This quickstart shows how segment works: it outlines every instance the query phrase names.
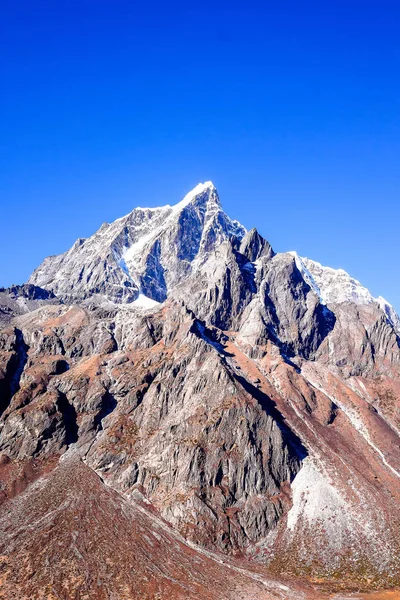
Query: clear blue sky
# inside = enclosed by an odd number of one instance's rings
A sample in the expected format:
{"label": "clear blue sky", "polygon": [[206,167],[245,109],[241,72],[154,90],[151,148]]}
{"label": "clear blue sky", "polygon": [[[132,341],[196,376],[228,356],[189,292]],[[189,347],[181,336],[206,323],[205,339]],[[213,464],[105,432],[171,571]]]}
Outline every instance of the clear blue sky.
{"label": "clear blue sky", "polygon": [[252,2],[138,2],[134,0],[24,0],[2,1],[0,28],[0,195],[1,199],[0,286],[23,281],[45,256],[65,251],[77,237],[90,235],[103,223],[129,212],[135,206],[175,203],[198,182],[211,179],[218,188],[226,212],[249,228],[255,225],[278,251],[296,249],[300,254],[349,271],[377,295],[382,294],[400,310],[399,241],[400,202],[400,3],[396,0],[340,0]]}

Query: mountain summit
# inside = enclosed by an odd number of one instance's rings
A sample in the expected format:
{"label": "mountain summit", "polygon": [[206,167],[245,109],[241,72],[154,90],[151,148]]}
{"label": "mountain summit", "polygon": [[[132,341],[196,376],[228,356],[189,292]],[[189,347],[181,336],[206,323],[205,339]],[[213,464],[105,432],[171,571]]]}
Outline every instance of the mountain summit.
{"label": "mountain summit", "polygon": [[90,238],[78,240],[70,250],[61,255],[47,258],[30,277],[28,282],[54,292],[60,298],[81,300],[100,293],[113,302],[131,302],[137,300],[141,294],[154,301],[163,302],[174,285],[191,274],[222,241],[233,238],[241,239],[246,231],[237,221],[231,220],[222,210],[216,189],[211,182],[198,185],[180,202],[172,207],[168,205],[157,208],[135,208],[132,212],[110,224],[106,223]]}
{"label": "mountain summit", "polygon": [[89,239],[79,239],[65,254],[46,258],[25,285],[0,290],[0,598],[47,598],[213,600],[294,600],[321,600],[329,597],[343,600],[356,591],[400,587],[400,320],[392,307],[342,270],[331,269],[291,252],[277,254],[255,228],[247,231],[223,212],[215,187],[209,182],[199,185],[175,206],[140,208],[101,228]]}

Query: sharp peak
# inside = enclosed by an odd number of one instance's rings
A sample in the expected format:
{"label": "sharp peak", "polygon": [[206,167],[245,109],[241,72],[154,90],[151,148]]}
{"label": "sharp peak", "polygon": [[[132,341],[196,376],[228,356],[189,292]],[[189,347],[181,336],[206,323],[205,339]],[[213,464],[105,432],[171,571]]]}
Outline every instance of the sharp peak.
{"label": "sharp peak", "polygon": [[201,182],[196,185],[190,193],[195,193],[197,194],[202,192],[207,189],[213,190],[216,191],[216,187],[214,185],[212,181],[207,181],[203,183],[201,183]]}
{"label": "sharp peak", "polygon": [[179,210],[183,208],[189,204],[198,196],[204,193],[204,192],[208,192],[208,198],[214,191],[214,195],[213,199],[219,204],[219,199],[217,191],[214,185],[211,181],[205,181],[207,182],[197,184],[191,191],[187,193],[183,199],[172,207],[175,210]]}
{"label": "sharp peak", "polygon": [[128,216],[137,210],[146,211],[156,211],[164,209],[171,209],[175,212],[179,212],[188,205],[198,196],[208,191],[207,199],[213,194],[212,198],[215,203],[219,206],[221,206],[217,190],[213,183],[211,181],[207,181],[203,183],[198,183],[191,191],[186,194],[182,200],[177,203],[173,205],[168,204],[166,205],[154,207],[136,207],[127,215],[116,220],[118,221]]}

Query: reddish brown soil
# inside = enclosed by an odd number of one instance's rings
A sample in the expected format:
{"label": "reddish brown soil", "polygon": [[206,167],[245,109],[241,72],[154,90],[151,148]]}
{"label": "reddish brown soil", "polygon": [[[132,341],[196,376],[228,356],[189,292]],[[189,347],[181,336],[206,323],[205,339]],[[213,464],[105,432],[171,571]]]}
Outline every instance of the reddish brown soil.
{"label": "reddish brown soil", "polygon": [[246,563],[196,549],[187,544],[166,524],[141,506],[129,503],[115,491],[103,484],[100,478],[78,459],[64,460],[52,473],[32,485],[23,493],[4,504],[0,511],[0,599],[90,600],[165,600],[279,600],[321,598],[311,586],[276,582],[257,570],[249,570]]}

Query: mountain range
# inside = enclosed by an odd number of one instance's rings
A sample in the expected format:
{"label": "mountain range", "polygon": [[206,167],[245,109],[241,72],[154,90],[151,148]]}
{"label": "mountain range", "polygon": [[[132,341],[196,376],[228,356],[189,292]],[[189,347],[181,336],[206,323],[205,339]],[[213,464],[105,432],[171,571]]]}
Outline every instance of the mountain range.
{"label": "mountain range", "polygon": [[25,284],[0,291],[0,598],[93,599],[306,600],[372,598],[378,589],[394,600],[400,581],[400,320],[393,307],[381,297],[377,298],[343,270],[329,268],[293,252],[277,253],[255,228],[249,231],[225,214],[213,183],[199,184],[177,205],[136,209],[110,224],[104,223],[92,237],[78,239],[66,253],[46,258]]}

